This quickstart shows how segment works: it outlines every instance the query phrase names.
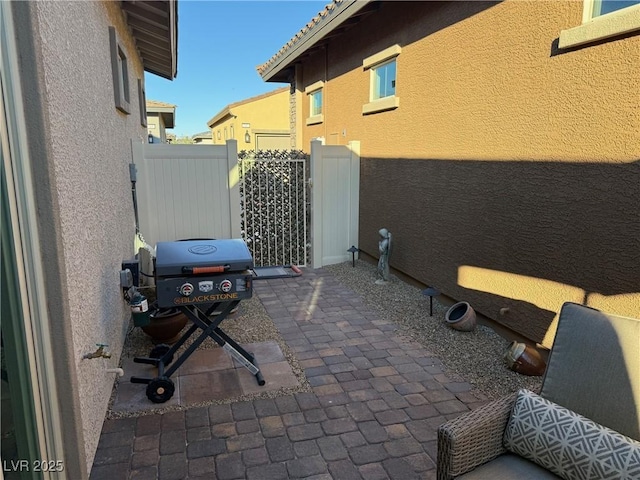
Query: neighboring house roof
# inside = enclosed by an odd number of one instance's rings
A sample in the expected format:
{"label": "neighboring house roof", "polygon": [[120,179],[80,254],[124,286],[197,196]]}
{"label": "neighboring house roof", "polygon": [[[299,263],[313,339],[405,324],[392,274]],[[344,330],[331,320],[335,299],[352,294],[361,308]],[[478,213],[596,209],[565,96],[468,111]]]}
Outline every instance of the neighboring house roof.
{"label": "neighboring house roof", "polygon": [[203,132],[195,134],[191,137],[193,139],[191,140],[202,139],[212,139],[212,133],[209,131],[205,131],[207,132]]}
{"label": "neighboring house roof", "polygon": [[293,65],[298,58],[323,44],[328,38],[339,34],[359,21],[359,17],[378,8],[372,0],[333,0],[274,55],[266,62],[256,68],[263,80],[277,82],[288,82],[292,72]]}
{"label": "neighboring house roof", "polygon": [[174,104],[152,100],[147,100],[146,103],[147,108],[171,108],[175,109],[176,105]]}
{"label": "neighboring house roof", "polygon": [[212,127],[219,122],[232,114],[231,110],[236,107],[269,97],[283,92],[289,90],[289,87],[282,87],[275,90],[259,95],[252,97],[230,104],[225,107],[207,122],[208,127]]}
{"label": "neighboring house roof", "polygon": [[146,107],[147,115],[151,114],[155,114],[162,117],[166,128],[174,128],[175,115],[175,111],[176,105],[171,104],[163,102],[152,100],[146,100]]}
{"label": "neighboring house roof", "polygon": [[149,72],[171,80],[177,76],[177,39],[178,17],[177,0],[154,0],[150,1],[144,0],[123,0],[120,6],[125,13],[127,22],[135,39],[137,48],[142,59],[144,69]]}

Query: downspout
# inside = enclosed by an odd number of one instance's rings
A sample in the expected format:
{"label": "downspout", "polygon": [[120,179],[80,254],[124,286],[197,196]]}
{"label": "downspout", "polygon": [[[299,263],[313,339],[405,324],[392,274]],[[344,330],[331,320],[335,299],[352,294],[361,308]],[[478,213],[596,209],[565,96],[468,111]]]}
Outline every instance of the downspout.
{"label": "downspout", "polygon": [[323,105],[324,123],[323,121],[324,128],[324,132],[325,144],[329,143],[328,142],[327,130],[328,116],[327,112],[328,98],[327,94],[328,86],[328,44],[325,43],[323,46],[324,54],[324,62],[325,60],[324,69],[324,86],[322,94],[323,96]]}

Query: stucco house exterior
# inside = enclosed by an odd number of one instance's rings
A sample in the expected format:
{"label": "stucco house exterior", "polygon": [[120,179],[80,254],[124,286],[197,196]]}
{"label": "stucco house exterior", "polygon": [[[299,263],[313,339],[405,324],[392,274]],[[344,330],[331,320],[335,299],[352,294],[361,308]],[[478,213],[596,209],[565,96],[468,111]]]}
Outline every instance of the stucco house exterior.
{"label": "stucco house exterior", "polygon": [[391,266],[427,285],[435,286],[452,299],[468,302],[480,313],[531,340],[550,346],[554,332],[554,319],[564,301],[574,301],[622,315],[640,317],[640,125],[638,60],[640,55],[640,2],[579,1],[427,2],[382,2],[335,0],[257,71],[266,82],[292,82],[292,135],[297,146],[308,149],[311,138],[323,137],[328,145],[361,140],[359,247],[373,257],[378,257],[377,231],[384,226],[392,232],[394,241]]}
{"label": "stucco house exterior", "polygon": [[291,148],[289,124],[289,112],[290,102],[289,87],[283,87],[276,90],[227,105],[207,122],[212,134],[213,144],[223,144],[230,139],[237,140],[239,150],[250,150],[287,149]]}
{"label": "stucco house exterior", "polygon": [[173,129],[175,126],[175,115],[176,105],[152,100],[146,100],[146,107],[148,139],[149,143],[170,143],[169,138],[165,129]]}
{"label": "stucco house exterior", "polygon": [[[1,107],[0,137],[2,141],[2,323],[2,457],[4,478],[40,478],[85,479],[89,477],[114,381],[122,349],[131,312],[120,287],[121,262],[134,255],[135,226],[129,167],[133,142],[147,142],[144,90],[144,71],[173,80],[177,72],[177,5],[175,0],[126,2],[0,2]],[[48,460],[45,473],[35,471],[35,460]],[[96,344],[107,344],[101,352]]]}

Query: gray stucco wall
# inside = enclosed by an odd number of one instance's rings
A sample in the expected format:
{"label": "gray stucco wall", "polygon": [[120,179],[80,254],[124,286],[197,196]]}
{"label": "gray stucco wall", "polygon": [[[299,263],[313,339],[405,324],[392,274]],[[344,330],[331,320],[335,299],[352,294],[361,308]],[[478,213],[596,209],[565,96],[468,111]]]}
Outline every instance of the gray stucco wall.
{"label": "gray stucco wall", "polygon": [[147,130],[149,134],[153,135],[154,139],[153,143],[166,143],[166,132],[165,128],[164,121],[160,115],[152,113],[148,113],[147,116],[148,123]]}
{"label": "gray stucco wall", "polygon": [[[134,222],[128,166],[131,161],[131,141],[146,141],[146,130],[139,122],[137,79],[143,78],[142,66],[118,2],[25,2],[16,8],[23,38],[32,51],[26,52],[20,66],[24,91],[29,92],[25,116],[34,141],[30,148],[34,165],[40,229],[48,287],[46,294],[52,328],[62,421],[65,427],[66,464],[79,463],[69,475],[85,477],[90,471],[115,377],[105,369],[118,366],[129,318],[128,307],[119,288],[120,261],[133,255]],[[131,115],[115,110],[108,29],[114,25],[128,57]],[[83,355],[96,349],[96,343],[108,344],[112,359],[83,360]]]}

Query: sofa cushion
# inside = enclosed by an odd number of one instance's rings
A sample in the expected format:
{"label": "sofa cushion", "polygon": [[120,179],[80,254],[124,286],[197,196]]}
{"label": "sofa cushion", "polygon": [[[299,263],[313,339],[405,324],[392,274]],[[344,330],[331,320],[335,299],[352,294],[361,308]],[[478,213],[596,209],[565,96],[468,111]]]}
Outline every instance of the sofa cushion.
{"label": "sofa cushion", "polygon": [[549,471],[534,463],[514,454],[507,453],[497,457],[493,460],[478,467],[471,471],[456,478],[456,480],[558,480],[560,478]]}
{"label": "sofa cushion", "polygon": [[567,480],[607,479],[626,480],[640,479],[640,443],[541,397],[534,393],[524,389],[519,392],[504,435],[504,445],[506,449],[532,461]]}
{"label": "sofa cushion", "polygon": [[579,304],[565,303],[560,312],[556,334],[540,394],[543,397],[640,442],[640,320],[606,313]]}

